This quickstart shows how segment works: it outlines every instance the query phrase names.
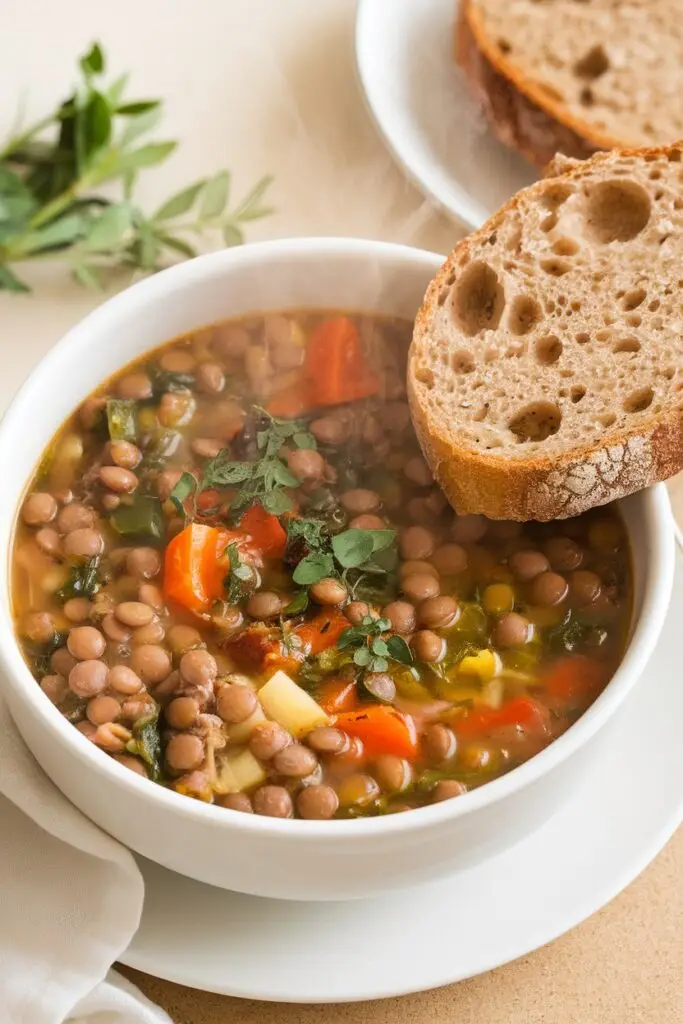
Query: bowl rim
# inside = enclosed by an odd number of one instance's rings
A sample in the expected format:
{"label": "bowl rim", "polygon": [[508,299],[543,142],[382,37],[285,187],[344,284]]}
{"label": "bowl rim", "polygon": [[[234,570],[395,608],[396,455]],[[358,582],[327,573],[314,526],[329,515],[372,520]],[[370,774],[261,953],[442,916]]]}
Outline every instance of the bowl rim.
{"label": "bowl rim", "polygon": [[[647,569],[640,613],[620,665],[602,694],[571,728],[524,764],[457,799],[412,809],[410,813],[330,822],[225,814],[226,809],[194,800],[134,774],[97,748],[60,714],[41,690],[22,657],[11,619],[11,589],[7,580],[7,599],[0,607],[0,694],[9,687],[17,699],[28,705],[57,742],[92,773],[144,802],[148,801],[166,811],[205,827],[302,842],[331,838],[346,843],[379,836],[392,836],[427,829],[468,817],[505,800],[559,766],[590,740],[613,715],[641,674],[654,647],[669,604],[673,581],[675,545],[670,504],[665,484],[659,484],[637,495],[643,504],[642,517],[652,523],[648,538]],[[438,254],[400,244],[353,238],[313,237],[264,241],[203,255],[167,269],[112,296],[72,327],[35,367],[10,404],[0,424],[0,454],[10,444],[13,433],[25,427],[33,391],[44,387],[44,380],[82,338],[96,334],[101,323],[112,318],[130,321],[142,308],[151,309],[172,289],[188,287],[217,272],[228,275],[233,267],[291,255],[317,262],[326,257],[354,259],[378,258],[388,263],[414,264],[415,270],[434,275],[445,258]],[[7,560],[7,578],[11,548],[0,555]]]}

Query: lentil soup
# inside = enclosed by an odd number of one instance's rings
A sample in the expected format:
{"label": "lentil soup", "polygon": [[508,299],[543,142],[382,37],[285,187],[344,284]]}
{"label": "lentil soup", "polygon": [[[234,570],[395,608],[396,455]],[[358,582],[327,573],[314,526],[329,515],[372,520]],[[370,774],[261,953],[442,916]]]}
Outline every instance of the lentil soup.
{"label": "lentil soup", "polygon": [[412,326],[408,321],[332,312],[291,311],[225,322],[177,339],[128,366],[82,403],[52,442],[23,501],[14,543],[13,594],[17,633],[27,662],[46,696],[83,735],[126,768],[186,795],[244,813],[314,819],[346,818],[398,812],[463,794],[525,762],[571,726],[607,685],[623,654],[630,616],[632,583],[626,531],[611,505],[571,520],[548,524],[499,522],[454,513],[435,484],[414,437],[405,396],[404,367]]}

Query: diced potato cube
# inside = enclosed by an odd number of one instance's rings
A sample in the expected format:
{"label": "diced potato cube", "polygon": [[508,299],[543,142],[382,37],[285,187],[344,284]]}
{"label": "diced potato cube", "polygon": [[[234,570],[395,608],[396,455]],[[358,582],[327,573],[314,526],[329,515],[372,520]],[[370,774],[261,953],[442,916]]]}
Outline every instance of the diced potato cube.
{"label": "diced potato cube", "polygon": [[236,743],[246,743],[256,725],[266,720],[262,707],[258,705],[255,711],[244,721],[237,724],[226,726],[225,730],[231,742]]}
{"label": "diced potato cube", "polygon": [[501,673],[502,663],[498,654],[491,650],[485,649],[480,651],[475,655],[468,655],[461,660],[458,666],[458,674],[476,676],[483,685]]}
{"label": "diced potato cube", "polygon": [[237,750],[231,750],[217,758],[215,791],[220,794],[226,794],[247,791],[264,783],[267,776],[262,764],[252,754],[247,748]]}
{"label": "diced potato cube", "polygon": [[267,717],[275,721],[290,732],[296,738],[300,738],[316,727],[328,725],[331,719],[309,694],[299,686],[283,670],[278,670],[259,691],[259,699]]}

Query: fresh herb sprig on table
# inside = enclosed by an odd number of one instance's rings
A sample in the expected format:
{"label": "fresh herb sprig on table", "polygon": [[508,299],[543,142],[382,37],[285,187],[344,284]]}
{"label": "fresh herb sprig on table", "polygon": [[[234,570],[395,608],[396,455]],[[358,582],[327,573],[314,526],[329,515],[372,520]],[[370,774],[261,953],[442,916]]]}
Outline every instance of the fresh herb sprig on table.
{"label": "fresh herb sprig on table", "polygon": [[[106,57],[97,42],[79,61],[80,80],[72,93],[52,113],[12,136],[0,149],[0,290],[27,292],[31,290],[14,269],[18,263],[54,257],[65,260],[78,281],[87,287],[103,287],[103,272],[124,268],[149,274],[179,257],[188,258],[197,253],[188,237],[201,237],[208,230],[221,232],[225,246],[243,243],[243,226],[272,212],[263,201],[271,179],[265,176],[233,208],[229,210],[230,172],[222,171],[182,189],[148,215],[132,199],[138,172],[163,163],[177,147],[177,141],[142,141],[161,119],[160,99],[127,100],[123,97],[129,75],[124,74],[109,84],[102,81]],[[101,192],[100,187],[119,182],[122,196],[116,200]]]}
{"label": "fresh herb sprig on table", "polygon": [[196,515],[198,495],[205,490],[237,487],[239,492],[230,504],[230,521],[237,525],[245,512],[254,504],[261,504],[267,512],[279,516],[292,509],[292,502],[285,489],[299,486],[301,481],[289,469],[286,462],[279,454],[284,444],[292,443],[298,448],[316,449],[316,440],[301,421],[274,418],[263,410],[257,410],[264,418],[264,426],[257,434],[258,457],[252,461],[236,461],[231,459],[229,450],[225,449],[207,463],[199,476],[189,472],[184,472],[170,497],[181,513],[192,518]]}

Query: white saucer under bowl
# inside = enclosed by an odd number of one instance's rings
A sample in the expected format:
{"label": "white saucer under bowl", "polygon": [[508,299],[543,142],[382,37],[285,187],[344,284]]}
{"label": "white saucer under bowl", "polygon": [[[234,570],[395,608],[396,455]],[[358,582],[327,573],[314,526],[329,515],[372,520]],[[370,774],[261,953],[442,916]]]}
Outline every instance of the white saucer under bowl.
{"label": "white saucer under bowl", "polygon": [[537,173],[527,162],[494,140],[454,60],[454,28],[457,0],[359,0],[356,27],[356,60],[359,77],[368,105],[387,146],[419,189],[468,227],[477,228],[513,194],[536,179]]}
{"label": "white saucer under bowl", "polygon": [[185,985],[232,996],[290,1002],[340,1002],[381,998],[430,989],[470,977],[522,956],[564,933],[606,904],[637,876],[665,844],[683,818],[683,688],[680,677],[680,615],[683,608],[683,564],[679,556],[670,612],[653,659],[610,731],[599,737],[605,743],[593,778],[549,823],[516,847],[478,867],[433,884],[367,901],[317,904],[259,899],[209,887],[140,860],[147,890],[141,927],[122,959],[129,967]]}

